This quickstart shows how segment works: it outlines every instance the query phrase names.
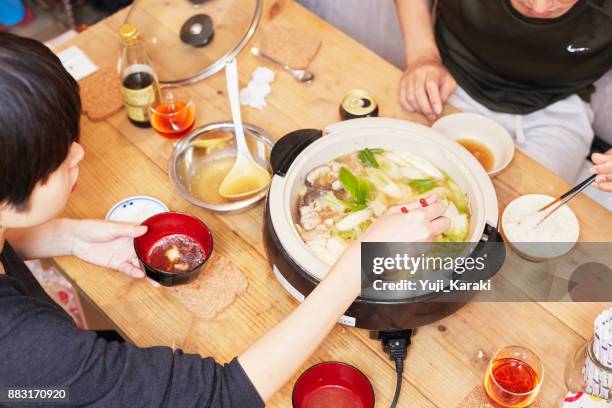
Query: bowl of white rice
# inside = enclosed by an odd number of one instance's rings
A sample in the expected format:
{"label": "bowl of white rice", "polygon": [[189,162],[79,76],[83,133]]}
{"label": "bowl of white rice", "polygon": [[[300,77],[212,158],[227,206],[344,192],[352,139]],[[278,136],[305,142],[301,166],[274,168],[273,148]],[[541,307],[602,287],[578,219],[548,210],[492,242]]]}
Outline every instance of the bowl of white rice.
{"label": "bowl of white rice", "polygon": [[503,212],[501,220],[502,232],[510,247],[521,256],[531,261],[543,261],[559,257],[567,253],[573,248],[579,237],[579,222],[573,211],[566,205],[556,211],[545,220],[542,219],[553,210],[555,206],[539,213],[538,210],[553,201],[555,197],[539,194],[531,194],[518,197],[509,203]]}

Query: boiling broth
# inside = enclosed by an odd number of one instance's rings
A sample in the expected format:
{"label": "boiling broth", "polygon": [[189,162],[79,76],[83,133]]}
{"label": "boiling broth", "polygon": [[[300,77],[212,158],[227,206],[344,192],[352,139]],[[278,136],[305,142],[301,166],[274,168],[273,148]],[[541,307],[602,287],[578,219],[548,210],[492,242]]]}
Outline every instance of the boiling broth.
{"label": "boiling broth", "polygon": [[392,206],[412,202],[431,195],[435,195],[448,207],[444,215],[451,221],[451,228],[434,238],[439,242],[461,242],[466,240],[469,232],[470,212],[467,197],[450,177],[427,160],[404,151],[388,151],[377,147],[353,152],[336,158],[327,163],[312,169],[306,176],[296,204],[296,227],[303,241],[320,260],[329,265],[333,264],[351,242],[355,240],[379,217]]}

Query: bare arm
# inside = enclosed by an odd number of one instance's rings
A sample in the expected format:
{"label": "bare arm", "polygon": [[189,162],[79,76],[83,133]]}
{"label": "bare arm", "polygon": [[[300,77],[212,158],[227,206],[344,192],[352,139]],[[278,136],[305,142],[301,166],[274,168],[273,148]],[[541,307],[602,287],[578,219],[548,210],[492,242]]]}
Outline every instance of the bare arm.
{"label": "bare arm", "polygon": [[90,263],[117,270],[133,277],[142,278],[145,274],[141,269],[134,266],[136,256],[133,246],[133,238],[146,233],[146,227],[129,223],[111,222],[99,220],[78,220],[63,218],[57,218],[35,227],[19,229],[9,229],[6,234],[6,239],[21,258],[26,260],[62,256],[73,255]]}
{"label": "bare arm", "polygon": [[399,96],[400,102],[407,111],[423,113],[431,122],[442,112],[443,105],[456,89],[456,83],[448,71],[443,65],[435,40],[429,0],[397,0],[397,10],[404,39],[407,68],[401,80]]}
{"label": "bare arm", "polygon": [[347,256],[343,256],[324,279],[296,310],[244,352],[239,358],[240,363],[264,401],[270,398],[278,389],[282,387],[316,349],[360,292],[359,270],[360,266],[360,247],[353,245],[347,251]]}
{"label": "bare arm", "polygon": [[[323,280],[296,310],[250,347],[238,359],[241,365],[264,401],[268,400],[275,392],[283,386],[317,348],[338,320],[358,295],[361,289],[360,260],[360,242],[355,242],[349,247]],[[435,202],[436,198],[432,196],[427,199],[432,205],[422,210],[417,202],[408,206],[415,210],[403,215],[398,207],[390,210],[373,224],[363,236],[363,241],[386,241],[393,240],[410,242],[427,241],[447,229],[450,225],[448,219],[440,216],[446,211],[443,205]]]}
{"label": "bare arm", "polygon": [[440,56],[435,41],[433,30],[432,17],[430,11],[430,0],[397,0],[396,3],[398,15],[402,29],[405,48],[405,57],[408,66],[422,59],[435,59],[440,60]]}
{"label": "bare arm", "polygon": [[52,257],[70,255],[70,243],[68,235],[68,229],[71,220],[58,218],[49,221],[41,225],[35,227],[18,229],[11,229],[7,231],[6,238],[21,258],[26,260]]}

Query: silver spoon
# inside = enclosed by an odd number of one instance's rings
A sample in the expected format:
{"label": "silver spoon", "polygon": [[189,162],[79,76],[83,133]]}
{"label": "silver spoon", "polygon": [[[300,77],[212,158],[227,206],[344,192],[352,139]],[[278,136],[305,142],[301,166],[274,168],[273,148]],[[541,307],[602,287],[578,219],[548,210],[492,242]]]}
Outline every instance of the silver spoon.
{"label": "silver spoon", "polygon": [[285,70],[289,72],[298,82],[308,83],[313,81],[315,76],[311,71],[304,69],[299,69],[290,67],[275,59],[269,56],[256,47],[252,47],[250,51],[254,55],[258,56],[280,66]]}

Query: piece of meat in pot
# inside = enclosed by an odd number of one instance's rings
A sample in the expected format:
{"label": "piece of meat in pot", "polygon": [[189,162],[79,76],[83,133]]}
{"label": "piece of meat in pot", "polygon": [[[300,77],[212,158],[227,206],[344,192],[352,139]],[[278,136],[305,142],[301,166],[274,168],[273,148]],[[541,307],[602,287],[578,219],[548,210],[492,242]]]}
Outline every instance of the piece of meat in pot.
{"label": "piece of meat in pot", "polygon": [[330,219],[334,221],[343,215],[343,211],[342,213],[340,213],[331,208],[327,207],[322,207],[318,212],[320,217],[324,222]]}
{"label": "piece of meat in pot", "polygon": [[343,189],[338,189],[340,190],[334,190],[333,192],[337,199],[343,200],[350,201],[351,199],[350,195]]}
{"label": "piece of meat in pot", "polygon": [[318,212],[313,210],[309,206],[305,206],[300,209],[301,216],[300,217],[300,223],[306,232],[314,229],[318,226],[322,224],[322,220]]}
{"label": "piece of meat in pot", "polygon": [[319,240],[328,238],[331,235],[327,226],[323,224],[321,224],[314,229],[309,231],[303,231],[302,238],[307,242],[315,240]]}
{"label": "piece of meat in pot", "polygon": [[313,204],[316,200],[322,196],[325,192],[318,189],[313,189],[311,190],[310,190],[304,195],[303,200],[303,204],[309,206]]}
{"label": "piece of meat in pot", "polygon": [[334,171],[330,166],[326,165],[317,167],[310,171],[306,177],[306,185],[312,187],[323,190],[328,191],[332,189],[332,184],[337,180],[338,176],[338,172]]}

